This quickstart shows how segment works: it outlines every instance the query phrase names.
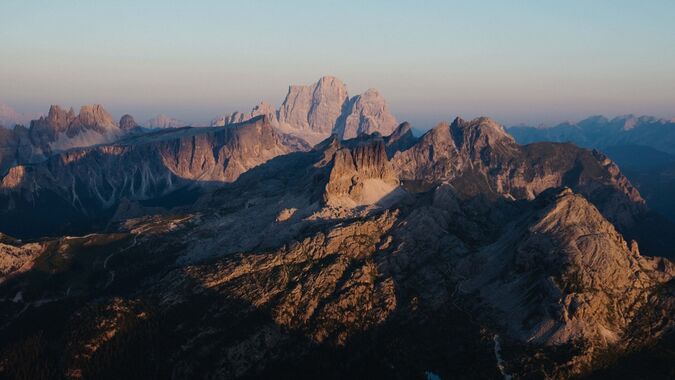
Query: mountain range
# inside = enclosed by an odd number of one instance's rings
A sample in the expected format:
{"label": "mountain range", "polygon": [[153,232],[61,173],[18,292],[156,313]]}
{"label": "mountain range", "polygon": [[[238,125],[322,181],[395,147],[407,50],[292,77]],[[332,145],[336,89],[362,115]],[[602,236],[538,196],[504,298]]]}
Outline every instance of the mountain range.
{"label": "mountain range", "polygon": [[672,378],[675,301],[672,226],[657,215],[623,171],[605,153],[566,142],[518,143],[501,124],[487,117],[441,123],[417,138],[409,123],[397,123],[381,95],[373,89],[350,98],[342,81],[326,76],[311,86],[291,86],[279,109],[263,102],[250,112],[228,114],[207,127],[143,129],[127,114],[117,123],[99,106],[84,106],[78,115],[53,106],[48,115],[2,137],[4,173],[0,178],[0,373],[7,378],[393,378],[603,378],[637,374],[644,378]]}
{"label": "mountain range", "polygon": [[509,133],[513,135],[520,144],[543,141],[570,142],[580,146],[601,150],[621,166],[623,171],[632,181],[653,209],[675,222],[675,206],[672,195],[675,191],[675,121],[645,116],[629,115],[610,119],[600,116],[591,117],[576,123],[565,123],[552,127],[533,127],[519,126],[508,128]]}
{"label": "mountain range", "polygon": [[508,128],[509,133],[513,135],[517,141],[523,144],[542,141],[571,142],[579,146],[600,149],[615,146],[647,146],[666,153],[675,154],[675,120],[661,119],[649,116],[642,116],[626,115],[611,119],[601,116],[590,117],[576,123],[567,122],[550,127],[542,126],[537,127],[525,126],[516,126]]}

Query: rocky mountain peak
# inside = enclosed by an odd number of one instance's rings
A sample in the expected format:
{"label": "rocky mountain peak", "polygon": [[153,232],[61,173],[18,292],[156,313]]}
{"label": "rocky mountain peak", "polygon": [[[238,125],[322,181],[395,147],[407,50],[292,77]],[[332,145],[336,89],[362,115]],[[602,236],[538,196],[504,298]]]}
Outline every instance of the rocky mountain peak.
{"label": "rocky mountain peak", "polygon": [[388,159],[384,141],[379,135],[374,137],[361,140],[351,140],[335,151],[328,181],[324,195],[324,202],[330,206],[349,207],[374,204],[381,201],[386,197],[394,194],[399,184],[397,175]]}
{"label": "rocky mountain peak", "polygon": [[46,120],[47,123],[51,130],[57,133],[65,131],[70,124],[75,120],[76,116],[72,107],[69,111],[63,110],[60,106],[56,105],[51,105],[48,113],[46,118],[40,118],[40,120]]}
{"label": "rocky mountain peak", "polygon": [[456,149],[465,151],[474,159],[481,157],[485,158],[497,154],[503,155],[515,149],[516,145],[515,141],[505,130],[502,126],[490,118],[485,117],[481,117],[470,121],[465,121],[460,118],[455,119],[449,128]]}
{"label": "rocky mountain peak", "polygon": [[279,114],[280,122],[287,123],[291,128],[316,134],[328,135],[332,132],[338,118],[341,114],[343,106],[348,100],[347,89],[343,82],[334,77],[324,76],[317,83],[307,86],[290,86],[288,93],[282,104]]}
{"label": "rocky mountain peak", "polygon": [[[488,306],[498,311],[498,318],[514,337],[531,343],[555,345],[583,342],[599,348],[617,344],[638,315],[639,308],[648,303],[648,296],[654,287],[669,280],[672,275],[671,265],[660,259],[644,258],[628,247],[626,241],[591,203],[568,188],[547,190],[538,197],[530,214],[525,213],[505,227],[509,232],[493,245],[486,247],[458,266],[465,270],[479,262],[483,269],[478,273],[472,273],[472,279],[463,283],[461,288],[468,292],[476,291]],[[514,248],[507,250],[496,248],[506,246]]]}
{"label": "rocky mountain peak", "polygon": [[119,127],[123,130],[130,130],[135,128],[139,126],[131,115],[127,114],[126,114],[121,117],[121,118],[119,122]]}
{"label": "rocky mountain peak", "polygon": [[414,136],[412,132],[412,128],[408,122],[404,122],[399,125],[390,135],[385,137],[385,141],[387,149],[387,152],[390,158],[397,152],[406,150],[415,144],[417,140]]}
{"label": "rocky mountain peak", "polygon": [[332,76],[324,76],[315,83],[310,85],[291,85],[279,109],[275,110],[270,104],[262,102],[249,113],[235,112],[213,121],[211,125],[224,125],[242,122],[258,115],[263,114],[275,115],[276,128],[286,133],[291,134],[304,139],[312,144],[316,144],[335,133],[339,138],[347,139],[356,137],[360,134],[369,134],[377,132],[387,136],[397,127],[397,122],[390,112],[384,99],[377,90],[371,89],[350,99],[345,84],[337,78]]}
{"label": "rocky mountain peak", "polygon": [[340,121],[338,122],[337,129],[344,139],[352,138],[364,133],[368,134],[378,132],[384,135],[390,135],[397,126],[397,120],[391,115],[387,103],[377,90],[371,88],[362,94],[354,97],[346,104],[346,109]]}
{"label": "rocky mountain peak", "polygon": [[78,117],[79,121],[84,127],[95,128],[102,131],[116,129],[117,125],[110,114],[99,104],[93,105],[85,105],[81,107]]}
{"label": "rocky mountain peak", "polygon": [[[633,212],[630,184],[604,155],[567,144],[515,145],[498,124],[487,118],[440,124],[416,140],[406,122],[395,127],[390,135],[364,132],[349,140],[332,133],[311,149],[301,139],[281,132],[271,106],[259,105],[244,122],[213,128],[180,128],[128,135],[123,141],[62,152],[45,163],[13,168],[0,185],[0,228],[11,233],[55,210],[74,223],[89,223],[89,215],[113,214],[114,227],[106,215],[96,222],[109,232],[38,243],[29,253],[27,245],[13,247],[9,264],[0,263],[0,274],[33,265],[92,257],[76,266],[63,265],[64,281],[55,291],[52,283],[33,282],[35,276],[19,277],[0,286],[7,310],[9,328],[29,326],[26,317],[50,319],[35,303],[45,299],[72,316],[56,320],[64,335],[46,338],[51,345],[68,347],[53,360],[96,369],[101,364],[97,355],[152,341],[170,336],[162,349],[173,359],[165,372],[241,378],[285,377],[286,363],[333,363],[326,353],[339,352],[340,358],[366,358],[356,368],[379,374],[395,357],[422,364],[400,378],[416,378],[441,360],[427,360],[427,352],[463,352],[450,357],[478,368],[494,361],[501,335],[509,372],[524,378],[543,367],[559,379],[557,370],[577,371],[591,355],[634,343],[634,324],[655,316],[661,324],[648,324],[652,336],[668,330],[672,309],[653,306],[673,299],[659,287],[672,280],[673,268],[669,261],[640,256],[637,244],[628,244],[607,217]],[[122,305],[139,300],[129,318],[148,318],[149,323],[87,323],[126,310]],[[88,336],[114,337],[107,341],[97,339],[100,349],[90,357],[79,355],[92,347]],[[405,354],[369,356],[381,347]],[[476,377],[498,377],[496,367]],[[11,301],[23,289],[26,304]],[[224,360],[213,361],[213,352],[222,353]],[[22,334],[31,337],[42,325]]]}
{"label": "rocky mountain peak", "polygon": [[47,116],[31,122],[30,132],[34,141],[44,149],[48,147],[59,150],[77,146],[84,146],[110,140],[120,132],[116,123],[108,112],[100,105],[85,105],[81,107],[80,112],[77,116],[73,109],[66,111],[57,105],[51,105]]}

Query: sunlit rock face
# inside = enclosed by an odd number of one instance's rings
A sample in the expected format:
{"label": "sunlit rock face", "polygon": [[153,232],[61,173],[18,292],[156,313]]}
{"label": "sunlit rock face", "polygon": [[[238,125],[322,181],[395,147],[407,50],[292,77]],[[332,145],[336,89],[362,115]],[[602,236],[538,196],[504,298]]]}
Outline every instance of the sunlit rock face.
{"label": "sunlit rock face", "polygon": [[391,195],[397,190],[399,183],[398,177],[387,158],[384,141],[379,137],[369,141],[358,142],[355,146],[340,147],[335,151],[329,178],[324,197],[326,203],[333,206],[351,207],[376,203]]}
{"label": "sunlit rock face", "polygon": [[[186,128],[162,131],[129,137],[117,143],[71,150],[52,156],[45,162],[31,167],[27,173],[22,166],[14,167],[2,180],[2,201],[6,206],[5,215],[20,213],[25,201],[30,199],[32,212],[40,214],[41,207],[66,208],[74,215],[97,217],[101,210],[113,209],[124,198],[135,200],[145,200],[159,198],[182,189],[210,187],[236,180],[242,173],[274,157],[295,151],[310,149],[303,141],[277,132],[264,115],[242,124],[218,128]],[[8,226],[12,223],[5,219]]]}
{"label": "sunlit rock face", "polygon": [[80,112],[76,115],[73,109],[67,111],[56,105],[52,105],[47,115],[31,122],[29,128],[18,126],[12,130],[0,129],[0,173],[6,172],[12,165],[37,163],[44,160],[54,153],[70,149],[91,146],[115,141],[124,135],[125,131],[119,127],[108,112],[100,105],[86,105],[81,107]]}
{"label": "sunlit rock face", "polygon": [[323,77],[315,84],[308,86],[290,86],[288,92],[279,111],[279,122],[288,124],[291,129],[297,129],[299,133],[307,132],[329,136],[333,131],[337,120],[340,116],[343,108],[348,99],[347,88],[339,79],[332,77]]}
{"label": "sunlit rock face", "polygon": [[132,130],[132,129],[140,127],[136,122],[132,116],[128,114],[126,114],[121,117],[119,124],[120,129],[125,130]]}
{"label": "sunlit rock face", "polygon": [[354,138],[361,134],[370,134],[378,132],[383,135],[390,135],[398,125],[396,120],[391,114],[388,106],[385,100],[376,89],[370,89],[365,92],[350,99],[345,109],[337,126],[338,135],[345,139]]}
{"label": "sunlit rock face", "polygon": [[259,115],[270,115],[273,119],[276,128],[286,133],[302,138],[311,144],[316,144],[334,134],[343,139],[348,139],[356,137],[360,134],[371,134],[377,132],[387,136],[399,125],[391,114],[384,98],[374,89],[370,89],[363,94],[350,98],[345,84],[337,78],[325,75],[312,85],[292,85],[278,110],[274,110],[270,104],[263,102],[249,113],[235,112],[222,118],[223,125],[241,122]]}

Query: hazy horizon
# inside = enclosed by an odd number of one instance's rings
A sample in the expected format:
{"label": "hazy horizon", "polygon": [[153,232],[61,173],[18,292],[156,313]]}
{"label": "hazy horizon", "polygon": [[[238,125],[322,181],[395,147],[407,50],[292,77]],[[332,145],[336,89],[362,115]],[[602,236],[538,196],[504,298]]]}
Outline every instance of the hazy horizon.
{"label": "hazy horizon", "polygon": [[51,103],[76,108],[84,104],[101,103],[116,117],[129,112],[140,123],[160,113],[189,122],[204,123],[212,118],[235,110],[246,111],[262,100],[279,107],[289,84],[308,84],[327,74],[344,80],[352,96],[374,87],[383,94],[398,121],[406,120],[421,130],[458,115],[468,118],[487,115],[504,124],[554,124],[600,114],[610,117],[628,114],[675,118],[675,27],[671,21],[675,8],[672,1],[652,1],[648,6],[634,1],[574,1],[550,5],[528,0],[514,4],[493,1],[470,4],[437,1],[423,9],[411,2],[406,4],[343,2],[335,3],[253,1],[233,3],[204,1],[196,5],[184,1],[104,2],[8,1],[0,3],[3,18],[0,28],[4,56],[0,61],[0,101],[23,113],[46,112]]}

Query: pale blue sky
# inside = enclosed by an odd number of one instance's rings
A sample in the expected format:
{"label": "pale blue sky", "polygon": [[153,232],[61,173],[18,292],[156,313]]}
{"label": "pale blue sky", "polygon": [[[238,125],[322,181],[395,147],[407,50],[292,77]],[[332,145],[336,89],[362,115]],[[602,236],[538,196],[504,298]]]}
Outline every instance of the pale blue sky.
{"label": "pale blue sky", "polygon": [[51,103],[77,107],[86,103],[102,103],[117,117],[128,111],[142,121],[160,112],[189,121],[202,122],[231,110],[248,109],[262,99],[278,106],[291,83],[311,83],[323,75],[334,75],[346,82],[352,95],[374,86],[382,92],[399,120],[409,120],[420,129],[459,114],[468,117],[487,114],[506,124],[553,122],[596,114],[615,115],[633,113],[675,118],[675,0],[495,1],[73,1],[0,0],[0,100],[22,111],[45,111]]}

